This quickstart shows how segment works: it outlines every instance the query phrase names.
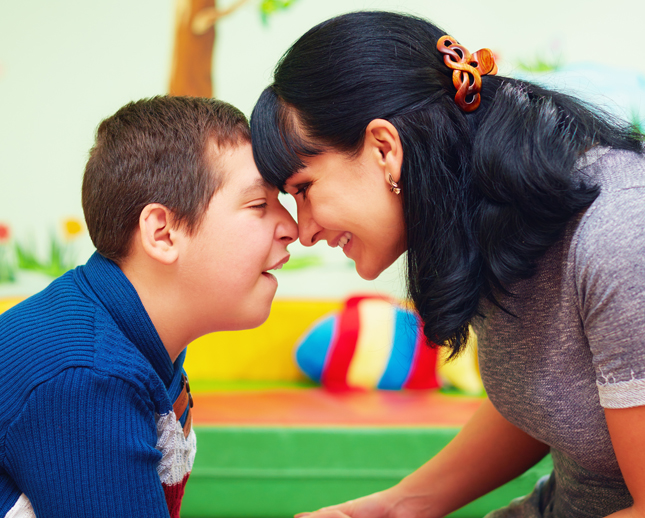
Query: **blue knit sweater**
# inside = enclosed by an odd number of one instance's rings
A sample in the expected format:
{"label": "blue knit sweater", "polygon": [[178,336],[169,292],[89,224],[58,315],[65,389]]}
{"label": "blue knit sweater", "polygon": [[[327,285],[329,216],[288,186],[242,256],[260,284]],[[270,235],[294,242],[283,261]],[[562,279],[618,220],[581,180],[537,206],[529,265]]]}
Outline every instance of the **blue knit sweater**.
{"label": "blue knit sweater", "polygon": [[177,417],[172,405],[181,396],[184,353],[173,364],[131,283],[113,262],[95,253],[87,264],[65,274],[40,293],[28,299],[0,316],[0,375],[4,381],[0,389],[0,517],[36,516],[49,518],[92,517],[178,517],[183,488],[191,470],[195,452],[195,437],[189,423],[184,427],[190,408]]}

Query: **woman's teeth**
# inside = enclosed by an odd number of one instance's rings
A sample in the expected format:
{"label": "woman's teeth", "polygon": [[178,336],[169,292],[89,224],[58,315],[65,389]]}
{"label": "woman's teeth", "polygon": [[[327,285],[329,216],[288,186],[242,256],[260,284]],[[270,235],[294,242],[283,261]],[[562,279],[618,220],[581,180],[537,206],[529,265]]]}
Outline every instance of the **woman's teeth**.
{"label": "woman's teeth", "polygon": [[345,233],[340,239],[337,245],[344,249],[344,246],[351,240],[352,236],[353,235],[349,232],[345,232]]}

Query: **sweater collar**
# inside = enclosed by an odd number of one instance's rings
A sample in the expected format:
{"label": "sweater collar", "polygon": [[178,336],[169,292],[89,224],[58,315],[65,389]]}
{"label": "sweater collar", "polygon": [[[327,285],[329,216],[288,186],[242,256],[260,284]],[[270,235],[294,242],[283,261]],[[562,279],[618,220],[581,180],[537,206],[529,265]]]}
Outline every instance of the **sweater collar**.
{"label": "sweater collar", "polygon": [[133,285],[117,265],[112,261],[95,252],[84,266],[78,267],[75,271],[75,277],[89,288],[113,319],[121,331],[139,350],[146,358],[160,377],[166,387],[170,386],[176,372],[182,369],[185,354],[185,350],[181,353],[173,365],[169,355],[162,342]]}

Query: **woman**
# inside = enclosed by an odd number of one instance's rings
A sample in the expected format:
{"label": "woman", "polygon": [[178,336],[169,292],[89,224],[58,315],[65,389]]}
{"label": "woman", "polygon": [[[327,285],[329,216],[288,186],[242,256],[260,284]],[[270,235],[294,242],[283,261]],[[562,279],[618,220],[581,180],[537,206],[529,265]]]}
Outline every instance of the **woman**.
{"label": "woman", "polygon": [[296,197],[301,241],[308,246],[325,239],[330,246],[341,246],[363,278],[374,279],[406,250],[409,294],[424,322],[426,338],[460,353],[472,324],[477,332],[482,376],[489,398],[444,451],[391,489],[315,513],[316,518],[441,517],[517,476],[551,451],[555,472],[529,495],[492,516],[618,517],[645,516],[645,450],[640,443],[645,432],[645,173],[641,137],[630,128],[568,96],[497,75],[492,53],[486,49],[472,55],[438,28],[419,18],[382,12],[362,12],[341,16],[314,27],[295,43],[277,65],[274,83],[263,92],[251,117],[255,159],[264,178]]}

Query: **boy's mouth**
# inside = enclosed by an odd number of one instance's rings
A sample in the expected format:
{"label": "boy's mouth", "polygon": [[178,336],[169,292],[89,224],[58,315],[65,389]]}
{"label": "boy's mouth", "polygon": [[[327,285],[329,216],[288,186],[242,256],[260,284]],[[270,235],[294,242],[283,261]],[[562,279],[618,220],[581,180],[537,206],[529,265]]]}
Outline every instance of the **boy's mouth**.
{"label": "boy's mouth", "polygon": [[263,273],[268,273],[269,270],[277,270],[282,268],[285,263],[287,263],[290,258],[290,254],[287,254],[287,255],[271,267],[264,271]]}

